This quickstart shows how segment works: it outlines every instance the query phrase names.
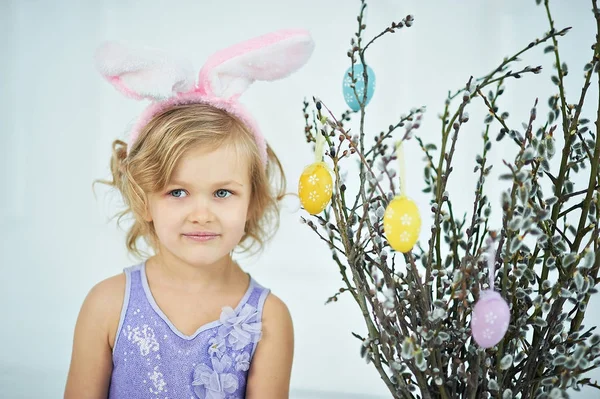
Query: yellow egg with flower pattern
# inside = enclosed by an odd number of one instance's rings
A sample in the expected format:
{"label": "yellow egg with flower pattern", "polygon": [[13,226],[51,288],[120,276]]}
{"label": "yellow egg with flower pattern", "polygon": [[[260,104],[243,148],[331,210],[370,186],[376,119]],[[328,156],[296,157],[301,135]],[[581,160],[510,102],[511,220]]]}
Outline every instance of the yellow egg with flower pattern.
{"label": "yellow egg with flower pattern", "polygon": [[319,214],[325,209],[331,199],[332,195],[333,181],[328,166],[323,162],[316,162],[306,167],[301,175],[299,180],[298,191],[299,197],[302,205],[306,211],[313,215]]}
{"label": "yellow egg with flower pattern", "polygon": [[405,253],[410,251],[415,244],[419,236],[421,225],[421,220],[418,208],[415,202],[403,195],[394,198],[388,205],[384,214],[383,222],[385,235],[391,247],[397,251]]}

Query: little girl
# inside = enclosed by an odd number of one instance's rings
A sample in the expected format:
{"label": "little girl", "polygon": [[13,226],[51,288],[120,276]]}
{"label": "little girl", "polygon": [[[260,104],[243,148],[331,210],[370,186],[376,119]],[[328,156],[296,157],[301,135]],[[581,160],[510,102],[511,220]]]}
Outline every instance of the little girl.
{"label": "little girl", "polygon": [[139,256],[138,244],[141,238],[153,249],[155,255],[94,286],[83,303],[75,329],[72,357],[64,398],[149,398],[174,399],[287,398],[293,357],[293,334],[291,318],[285,304],[241,269],[231,256],[233,249],[261,248],[277,227],[279,201],[284,193],[285,180],[279,160],[267,144],[253,118],[237,99],[254,80],[273,80],[285,77],[306,63],[315,45],[304,30],[285,30],[258,37],[213,54],[201,70],[197,83],[188,65],[170,60],[161,52],[151,49],[133,51],[116,43],[107,43],[98,50],[96,58],[100,71],[111,84],[131,98],[153,100],[132,130],[129,144],[115,140],[111,162],[112,181],[105,182],[119,189],[127,208],[120,216],[131,215],[134,222],[127,235],[127,248]]}

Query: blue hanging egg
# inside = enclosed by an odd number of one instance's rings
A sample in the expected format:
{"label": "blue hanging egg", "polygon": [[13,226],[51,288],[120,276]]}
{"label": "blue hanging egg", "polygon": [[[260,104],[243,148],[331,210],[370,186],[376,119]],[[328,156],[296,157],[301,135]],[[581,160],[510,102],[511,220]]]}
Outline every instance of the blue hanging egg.
{"label": "blue hanging egg", "polygon": [[[360,110],[359,100],[363,99],[365,87],[363,75],[363,68],[362,64],[356,64],[353,66],[354,70],[354,76],[357,80],[355,84],[357,98],[352,87],[351,88],[352,80],[350,76],[352,68],[351,66],[345,73],[343,81],[343,93],[345,101],[350,108],[355,112]],[[369,66],[366,66],[368,79],[367,86],[367,92],[365,106],[370,102],[374,92],[376,79],[374,72]]]}

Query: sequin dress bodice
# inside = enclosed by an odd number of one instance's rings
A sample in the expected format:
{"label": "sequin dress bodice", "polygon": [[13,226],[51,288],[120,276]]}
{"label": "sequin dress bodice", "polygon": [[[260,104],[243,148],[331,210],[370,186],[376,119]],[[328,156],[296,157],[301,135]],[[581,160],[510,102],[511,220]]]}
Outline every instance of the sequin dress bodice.
{"label": "sequin dress bodice", "polygon": [[236,308],[224,307],[220,319],[200,327],[194,334],[189,336],[182,333],[172,324],[156,304],[148,286],[144,263],[126,269],[126,291],[119,325],[113,351],[113,368],[108,399],[225,399],[244,398],[249,367],[261,334],[262,309],[269,291],[251,278],[248,290]]}

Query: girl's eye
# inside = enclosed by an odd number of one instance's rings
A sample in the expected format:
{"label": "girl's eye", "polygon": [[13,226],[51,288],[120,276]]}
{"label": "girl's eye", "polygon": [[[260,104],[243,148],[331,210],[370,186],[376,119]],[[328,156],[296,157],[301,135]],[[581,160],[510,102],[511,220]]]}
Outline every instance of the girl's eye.
{"label": "girl's eye", "polygon": [[173,197],[178,198],[182,198],[186,196],[188,196],[187,195],[184,190],[180,189],[176,189],[169,192],[169,194]]}
{"label": "girl's eye", "polygon": [[228,190],[222,189],[220,189],[215,192],[215,196],[218,198],[226,198],[233,194]]}

